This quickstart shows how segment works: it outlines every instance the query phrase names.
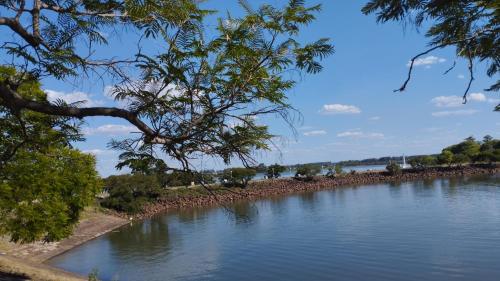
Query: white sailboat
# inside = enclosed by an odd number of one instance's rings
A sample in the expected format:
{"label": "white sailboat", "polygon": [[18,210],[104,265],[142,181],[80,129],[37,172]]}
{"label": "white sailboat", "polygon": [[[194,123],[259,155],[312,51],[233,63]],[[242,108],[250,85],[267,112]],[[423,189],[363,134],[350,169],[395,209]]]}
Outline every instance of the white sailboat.
{"label": "white sailboat", "polygon": [[400,166],[402,169],[410,168],[410,165],[406,163],[406,159],[404,154],[403,157],[403,162],[404,163],[400,164]]}

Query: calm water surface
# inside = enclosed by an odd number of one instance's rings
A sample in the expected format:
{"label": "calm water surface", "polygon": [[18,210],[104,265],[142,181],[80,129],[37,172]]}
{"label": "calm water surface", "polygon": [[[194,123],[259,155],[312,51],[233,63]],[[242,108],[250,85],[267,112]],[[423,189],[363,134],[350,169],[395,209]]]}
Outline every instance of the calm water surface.
{"label": "calm water surface", "polygon": [[99,269],[102,280],[374,280],[500,280],[500,176],[462,179],[445,179],[397,184],[381,184],[288,196],[234,205],[229,213],[222,208],[198,209],[166,214],[125,227],[87,243],[50,261],[53,265],[86,275],[94,268]]}

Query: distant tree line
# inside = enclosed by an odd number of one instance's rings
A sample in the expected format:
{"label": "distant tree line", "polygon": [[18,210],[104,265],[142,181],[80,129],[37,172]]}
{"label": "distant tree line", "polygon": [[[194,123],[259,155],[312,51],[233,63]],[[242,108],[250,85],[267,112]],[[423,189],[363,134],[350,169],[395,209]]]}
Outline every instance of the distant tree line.
{"label": "distant tree line", "polygon": [[[275,164],[267,166],[263,164],[248,168],[242,167],[228,168],[219,172],[212,171],[196,174],[179,171],[166,173],[160,170],[150,170],[148,165],[143,165],[138,162],[128,166],[135,167],[130,175],[111,176],[104,180],[104,189],[108,192],[109,196],[101,201],[102,206],[124,212],[133,213],[140,211],[145,203],[153,201],[162,196],[162,190],[174,187],[220,183],[221,186],[228,188],[246,188],[251,180],[259,173],[263,173],[267,179],[279,178],[284,171],[290,166]],[[461,166],[468,163],[478,163],[491,164],[500,161],[500,141],[490,136],[486,136],[480,141],[470,137],[459,143],[444,148],[440,154],[412,156],[407,157],[409,163],[413,169],[422,170],[436,166]],[[368,163],[387,164],[386,168],[388,173],[394,175],[402,173],[401,163],[402,157],[383,157],[356,161],[345,161],[334,164],[327,162],[298,165],[294,165],[295,173],[293,179],[301,181],[313,181],[322,172],[322,168],[328,169],[324,177],[333,178],[345,176],[344,166],[338,163]],[[356,173],[352,169],[351,174]]]}

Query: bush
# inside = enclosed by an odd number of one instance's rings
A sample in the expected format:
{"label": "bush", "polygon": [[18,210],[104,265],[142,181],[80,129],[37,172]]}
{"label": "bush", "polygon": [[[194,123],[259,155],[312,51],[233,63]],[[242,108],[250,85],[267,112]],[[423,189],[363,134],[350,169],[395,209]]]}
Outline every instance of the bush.
{"label": "bush", "polygon": [[444,164],[450,166],[453,162],[453,156],[454,156],[452,152],[448,150],[443,150],[441,154],[438,157],[438,163],[440,164]]}
{"label": "bush", "polygon": [[79,219],[84,207],[94,202],[96,194],[101,191],[102,183],[95,169],[95,157],[85,154],[73,149],[62,147],[64,148],[51,148],[43,153],[35,151],[19,150],[14,159],[1,168],[0,187],[0,235],[8,234],[13,242],[26,243],[41,240],[48,242],[59,240],[68,236],[72,231]]}
{"label": "bush", "polygon": [[121,212],[134,213],[141,211],[145,203],[152,201],[160,196],[161,190],[160,184],[156,176],[140,174],[112,176],[105,179],[105,190],[109,193],[108,197],[101,201],[101,205],[104,207],[116,210]]}
{"label": "bush", "polygon": [[430,156],[422,156],[420,157],[415,157],[410,160],[409,163],[414,169],[426,169],[431,166],[436,164],[436,160],[434,157]]}
{"label": "bush", "polygon": [[301,165],[297,170],[295,175],[295,179],[307,180],[309,181],[313,179],[315,175],[319,174],[320,172],[320,167],[313,165]]}
{"label": "bush", "polygon": [[475,162],[485,162],[491,164],[495,162],[500,162],[500,150],[497,150],[493,151],[484,151],[479,153],[474,159]]}
{"label": "bush", "polygon": [[344,173],[343,169],[341,165],[337,164],[332,168],[328,168],[328,171],[325,176],[330,178],[334,178],[343,174],[345,174]]}
{"label": "bush", "polygon": [[267,169],[267,174],[268,178],[278,178],[282,175],[280,174],[286,170],[286,168],[285,167],[278,164],[276,164],[269,166]]}
{"label": "bush", "polygon": [[230,168],[232,169],[228,169],[224,170],[222,177],[224,185],[226,186],[235,187],[241,187],[245,188],[248,184],[248,183],[256,174],[256,170],[248,168]]}
{"label": "bush", "polygon": [[335,164],[334,170],[336,175],[340,175],[344,173],[343,168],[341,165],[337,164],[336,166]]}
{"label": "bush", "polygon": [[387,172],[391,175],[398,175],[402,173],[401,168],[398,164],[394,162],[390,162],[386,167]]}
{"label": "bush", "polygon": [[460,167],[461,166],[466,163],[470,162],[470,158],[467,155],[463,154],[457,154],[453,156],[453,163]]}

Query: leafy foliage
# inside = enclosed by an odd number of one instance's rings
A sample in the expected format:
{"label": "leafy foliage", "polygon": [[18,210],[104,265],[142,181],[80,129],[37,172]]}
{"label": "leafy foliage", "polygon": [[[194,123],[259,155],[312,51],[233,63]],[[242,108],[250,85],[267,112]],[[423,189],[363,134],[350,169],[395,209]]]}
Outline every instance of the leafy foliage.
{"label": "leafy foliage", "polygon": [[472,162],[484,162],[491,163],[500,161],[500,140],[495,139],[488,135],[484,137],[482,141],[478,141],[472,137],[468,137],[463,141],[457,144],[445,148],[439,156],[438,159],[441,164],[446,164],[450,166],[453,164],[459,165]]}
{"label": "leafy foliage", "polygon": [[[37,76],[46,75],[59,79],[93,71],[110,75],[120,81],[111,91],[115,99],[126,105],[122,108],[90,108],[28,102],[16,93],[17,81],[0,81],[0,95],[11,110],[31,110],[51,115],[81,118],[89,116],[111,116],[125,119],[137,127],[142,134],[124,141],[113,141],[109,146],[122,152],[119,168],[127,166],[133,170],[172,169],[162,159],[176,160],[183,170],[192,170],[191,160],[201,155],[221,159],[228,164],[234,159],[239,159],[247,166],[251,165],[253,151],[268,149],[272,136],[265,125],[257,124],[255,116],[275,114],[289,122],[293,121],[293,109],[287,101],[286,94],[296,83],[291,72],[306,73],[317,73],[323,68],[319,62],[333,53],[333,46],[324,38],[304,43],[298,39],[299,31],[314,20],[320,5],[306,7],[304,1],[291,0],[282,9],[266,4],[254,10],[248,3],[240,1],[246,12],[242,17],[220,17],[215,28],[205,25],[205,17],[215,12],[200,9],[195,0],[155,1],[118,1],[96,2],[92,0],[59,3],[42,1],[40,7],[33,12],[24,9],[24,0],[9,5],[0,2],[0,6],[30,18],[39,25],[26,24],[15,17],[1,17],[0,26],[5,25],[23,44],[3,44],[13,56],[14,65],[22,68],[22,72]],[[138,51],[123,59],[108,58],[98,59],[79,53],[76,42],[86,42],[92,55],[95,45],[104,45],[108,42],[101,32],[116,27],[132,28],[144,35],[138,43]],[[148,41],[165,47],[151,53],[143,52]],[[125,72],[131,67],[134,76]],[[57,17],[48,17],[51,12]],[[16,101],[8,104],[4,100]]]}
{"label": "leafy foliage", "polygon": [[[16,152],[22,149],[29,151],[42,151],[52,145],[70,146],[70,142],[82,140],[82,136],[79,132],[79,128],[80,122],[73,122],[67,118],[63,117],[56,117],[34,112],[18,112],[10,109],[2,104],[2,100],[0,97],[0,171],[3,166],[15,156]],[[17,92],[28,99],[45,103],[47,100],[46,94],[40,89],[40,84],[34,77],[18,74],[14,68],[8,67],[0,66],[0,83],[9,80],[17,80],[22,81],[17,88]]]}
{"label": "leafy foliage", "polygon": [[92,202],[96,193],[100,191],[100,180],[95,169],[95,159],[90,155],[84,154],[78,151],[64,147],[52,147],[43,152],[27,151],[23,149],[16,153],[15,159],[3,167],[0,176],[0,233],[9,234],[12,240],[16,242],[32,242],[37,240],[56,241],[66,237],[71,233],[74,225],[78,222],[79,216],[84,207]]}
{"label": "leafy foliage", "polygon": [[267,167],[267,174],[268,178],[279,178],[281,175],[286,169],[285,167],[278,164],[274,164]]}
{"label": "leafy foliage", "polygon": [[134,174],[130,175],[111,176],[105,179],[104,188],[110,195],[101,202],[102,206],[122,212],[126,212],[132,214],[141,211],[145,203],[153,201],[159,197],[161,193],[161,186],[156,176],[140,174]]}
{"label": "leafy foliage", "polygon": [[409,162],[410,165],[415,169],[425,169],[431,166],[436,164],[437,160],[435,157],[428,155],[424,156],[420,156],[412,158]]}
{"label": "leafy foliage", "polygon": [[308,164],[309,165],[303,165],[299,167],[296,171],[295,178],[298,179],[303,179],[308,181],[313,180],[314,176],[315,176],[321,172],[321,168],[320,167],[316,165],[312,165]]}
{"label": "leafy foliage", "polygon": [[445,164],[449,166],[453,163],[453,158],[454,156],[452,152],[446,149],[442,151],[442,152],[438,157],[438,162],[441,164]]}
{"label": "leafy foliage", "polygon": [[225,169],[221,178],[226,180],[224,183],[225,185],[230,186],[243,187],[243,188],[247,186],[249,181],[256,175],[256,170],[248,168],[232,168],[228,169]]}
{"label": "leafy foliage", "polygon": [[[78,125],[63,117],[54,117],[39,113],[26,111],[16,112],[0,104],[0,233],[9,235],[14,242],[31,242],[36,240],[53,241],[59,240],[70,234],[75,223],[84,207],[92,202],[95,194],[100,190],[100,181],[95,168],[95,158],[70,148],[70,142],[81,139],[78,129]],[[23,81],[17,89],[18,93],[29,99],[46,103],[46,94],[41,91],[39,82],[32,77],[16,73],[14,69],[0,66],[0,82],[10,79],[18,79]]]}

